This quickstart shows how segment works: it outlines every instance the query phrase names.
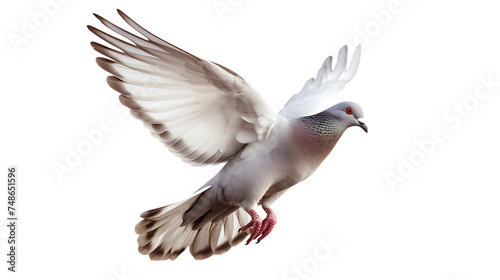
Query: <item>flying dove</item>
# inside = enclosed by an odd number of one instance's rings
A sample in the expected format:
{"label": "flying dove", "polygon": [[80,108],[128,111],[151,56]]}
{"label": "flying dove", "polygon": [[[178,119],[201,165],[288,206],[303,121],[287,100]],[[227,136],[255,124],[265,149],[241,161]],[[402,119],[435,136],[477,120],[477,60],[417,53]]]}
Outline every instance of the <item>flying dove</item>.
{"label": "flying dove", "polygon": [[[216,254],[222,254],[248,237],[247,244],[253,240],[260,242],[272,231],[278,220],[271,206],[287,189],[309,177],[328,155],[344,132],[349,126],[359,126],[367,133],[367,127],[362,120],[364,110],[354,102],[342,102],[331,106],[334,97],[356,73],[360,58],[360,45],[356,49],[347,68],[347,45],[339,50],[336,66],[332,70],[332,56],[327,58],[315,77],[307,81],[300,92],[292,96],[279,113],[274,113],[254,88],[245,80],[233,71],[219,64],[200,58],[157,37],[139,25],[118,9],[121,18],[144,37],[135,35],[96,15],[105,27],[129,40],[122,40],[91,26],[89,30],[117,49],[93,42],[91,47],[108,58],[98,57],[97,64],[113,75],[106,78],[109,86],[120,93],[119,100],[130,109],[133,116],[141,120],[154,136],[174,154],[192,165],[226,163],[219,172],[188,199],[142,213],[143,220],[136,225],[140,253],[147,255],[153,260],[176,259],[187,247],[195,259],[204,259]],[[263,220],[255,210],[258,205],[262,206],[267,215]]]}

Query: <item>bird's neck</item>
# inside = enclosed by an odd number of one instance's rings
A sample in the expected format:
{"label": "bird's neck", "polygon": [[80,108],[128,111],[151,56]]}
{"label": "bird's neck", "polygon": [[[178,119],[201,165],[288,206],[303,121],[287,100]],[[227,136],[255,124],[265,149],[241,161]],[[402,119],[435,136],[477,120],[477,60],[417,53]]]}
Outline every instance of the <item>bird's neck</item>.
{"label": "bird's neck", "polygon": [[304,156],[319,161],[317,164],[321,163],[331,151],[345,130],[346,128],[342,126],[339,120],[330,114],[326,113],[320,113],[315,115],[303,117],[296,120],[294,131],[294,137]]}

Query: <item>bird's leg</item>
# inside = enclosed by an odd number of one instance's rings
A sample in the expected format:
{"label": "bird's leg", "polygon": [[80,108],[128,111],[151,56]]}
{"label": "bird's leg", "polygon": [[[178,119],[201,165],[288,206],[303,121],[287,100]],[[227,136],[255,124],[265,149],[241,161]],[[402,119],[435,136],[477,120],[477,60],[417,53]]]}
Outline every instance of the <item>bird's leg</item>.
{"label": "bird's leg", "polygon": [[262,240],[268,235],[269,235],[275,226],[277,222],[277,218],[276,215],[271,208],[267,208],[263,207],[263,208],[267,214],[266,218],[263,221],[261,229],[261,236],[258,238],[257,243],[258,243]]}
{"label": "bird's leg", "polygon": [[261,232],[262,220],[261,218],[254,209],[250,209],[245,211],[251,216],[252,220],[246,225],[242,227],[239,231],[243,230],[244,231],[251,227],[252,227],[252,232],[246,243],[247,246],[252,240],[253,240],[260,235]]}

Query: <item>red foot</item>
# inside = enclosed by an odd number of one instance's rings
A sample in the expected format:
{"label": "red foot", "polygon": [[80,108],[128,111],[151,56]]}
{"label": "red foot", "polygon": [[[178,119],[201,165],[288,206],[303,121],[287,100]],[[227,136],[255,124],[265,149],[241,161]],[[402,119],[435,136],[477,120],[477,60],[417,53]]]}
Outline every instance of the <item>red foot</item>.
{"label": "red foot", "polygon": [[275,214],[271,208],[263,208],[267,214],[266,218],[263,221],[254,209],[251,209],[246,212],[250,214],[252,220],[248,224],[242,227],[239,231],[243,230],[244,231],[252,227],[252,232],[246,243],[247,246],[252,240],[254,240],[259,237],[256,243],[258,243],[263,240],[266,236],[270,234],[277,222],[277,218]]}
{"label": "red foot", "polygon": [[240,231],[242,230],[244,231],[251,227],[252,227],[252,232],[251,236],[247,239],[246,245],[247,245],[253,240],[259,236],[261,232],[262,220],[255,210],[251,209],[246,212],[251,216],[252,220],[246,225],[241,228]]}
{"label": "red foot", "polygon": [[268,235],[269,235],[275,226],[277,222],[277,218],[275,213],[273,212],[271,208],[264,208],[267,214],[267,216],[264,220],[261,229],[261,236],[258,238],[257,243],[258,243],[262,240]]}

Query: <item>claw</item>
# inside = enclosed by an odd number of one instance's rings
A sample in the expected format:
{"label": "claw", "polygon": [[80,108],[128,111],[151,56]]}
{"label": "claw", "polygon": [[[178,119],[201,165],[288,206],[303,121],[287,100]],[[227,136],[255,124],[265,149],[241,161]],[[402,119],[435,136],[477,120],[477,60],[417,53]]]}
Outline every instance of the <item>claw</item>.
{"label": "claw", "polygon": [[256,243],[258,244],[261,241],[268,235],[269,235],[275,226],[277,222],[277,218],[275,213],[273,212],[271,208],[263,208],[267,214],[266,218],[263,221],[254,209],[247,210],[252,219],[249,223],[239,229],[238,232],[242,231],[246,231],[247,229],[252,228],[252,232],[250,236],[246,242],[246,246],[253,240],[257,239]]}
{"label": "claw", "polygon": [[247,210],[252,219],[248,224],[242,227],[239,231],[243,230],[244,231],[252,227],[252,232],[246,243],[247,246],[252,240],[253,240],[258,237],[261,233],[262,220],[255,210],[253,209],[249,209],[251,210]]}
{"label": "claw", "polygon": [[261,235],[258,239],[256,243],[258,243],[264,239],[267,235],[269,235],[275,226],[277,222],[277,218],[275,213],[273,212],[271,208],[264,208],[265,212],[266,210],[267,215],[263,222],[261,229]]}

